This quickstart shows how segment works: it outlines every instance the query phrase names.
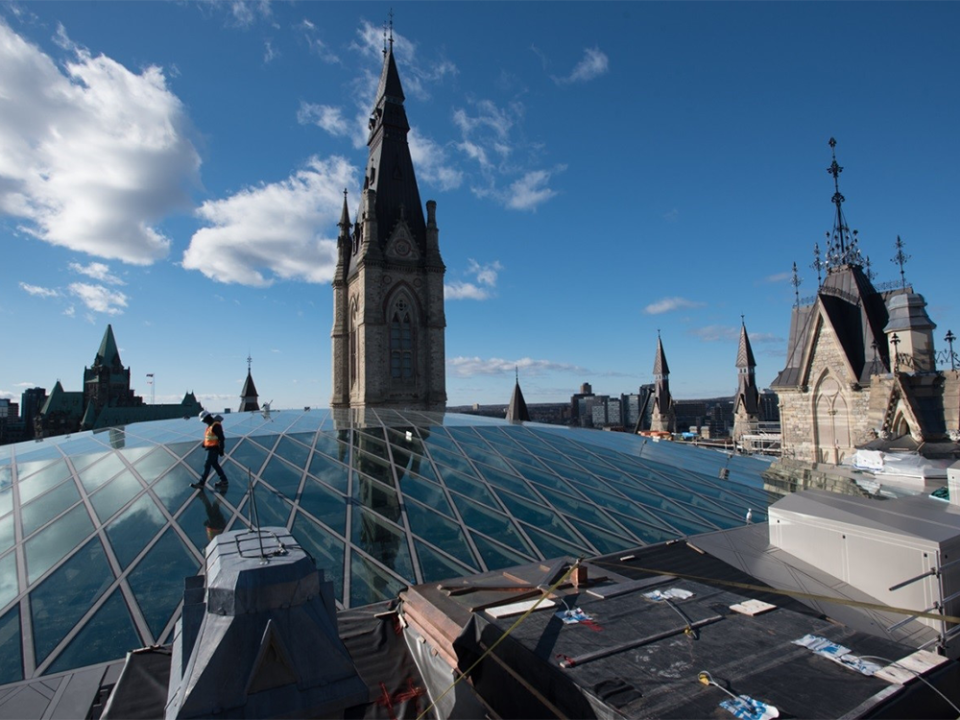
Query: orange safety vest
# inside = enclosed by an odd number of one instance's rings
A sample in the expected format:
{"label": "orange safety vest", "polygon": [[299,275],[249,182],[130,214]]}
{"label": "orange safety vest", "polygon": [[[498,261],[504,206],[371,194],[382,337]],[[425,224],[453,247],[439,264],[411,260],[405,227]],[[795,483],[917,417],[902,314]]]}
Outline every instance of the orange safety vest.
{"label": "orange safety vest", "polygon": [[214,422],[208,426],[204,434],[203,447],[207,448],[214,447],[219,447],[219,439],[214,431],[214,426],[219,425],[219,422]]}

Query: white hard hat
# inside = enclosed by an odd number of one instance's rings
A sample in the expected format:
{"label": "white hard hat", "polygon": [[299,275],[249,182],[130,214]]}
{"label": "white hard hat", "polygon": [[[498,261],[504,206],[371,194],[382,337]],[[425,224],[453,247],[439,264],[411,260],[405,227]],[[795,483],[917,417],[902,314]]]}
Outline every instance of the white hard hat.
{"label": "white hard hat", "polygon": [[208,411],[204,410],[200,412],[199,417],[200,421],[205,421],[208,416],[209,418],[210,414]]}

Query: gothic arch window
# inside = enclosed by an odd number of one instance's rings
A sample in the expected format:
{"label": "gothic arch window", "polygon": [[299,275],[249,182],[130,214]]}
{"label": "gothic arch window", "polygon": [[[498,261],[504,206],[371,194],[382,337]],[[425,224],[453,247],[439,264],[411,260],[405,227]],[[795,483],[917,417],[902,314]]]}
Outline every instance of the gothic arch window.
{"label": "gothic arch window", "polygon": [[821,379],[816,390],[814,403],[814,431],[817,450],[817,461],[839,464],[843,458],[844,450],[851,446],[850,416],[847,402],[839,382],[829,374],[825,374]]}
{"label": "gothic arch window", "polygon": [[358,377],[358,334],[357,327],[359,316],[359,308],[357,296],[353,296],[350,301],[349,324],[349,376],[351,388],[355,385]]}
{"label": "gothic arch window", "polygon": [[410,301],[402,294],[390,305],[389,318],[389,331],[390,375],[392,380],[397,381],[412,380],[414,376],[415,359],[413,311]]}

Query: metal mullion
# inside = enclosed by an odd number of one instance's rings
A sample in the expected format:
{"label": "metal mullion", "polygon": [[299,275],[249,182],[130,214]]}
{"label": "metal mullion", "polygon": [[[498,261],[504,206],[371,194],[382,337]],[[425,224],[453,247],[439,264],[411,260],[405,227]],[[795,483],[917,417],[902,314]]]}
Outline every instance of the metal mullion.
{"label": "metal mullion", "polygon": [[[345,527],[344,531],[345,535],[343,579],[343,603],[345,607],[350,607],[350,600],[352,589],[352,561],[353,545],[351,540],[352,534],[353,506],[350,502],[353,497],[354,472],[353,465],[353,422],[351,421],[349,428],[347,467],[346,510]],[[335,439],[339,443],[339,438]]]}
{"label": "metal mullion", "polygon": [[378,415],[378,419],[381,423],[381,430],[388,455],[389,469],[400,504],[401,516],[412,564],[416,585],[424,582],[419,560],[419,556],[413,539],[414,535],[410,526],[409,519],[406,507],[405,497],[401,490],[397,475],[397,468],[393,456],[393,450],[387,434],[383,429],[382,422]]}
{"label": "metal mullion", "polygon": [[[32,620],[28,600],[28,584],[19,492],[19,474],[16,459],[16,450],[12,448],[11,457],[11,475],[12,509],[14,525],[14,544],[16,556],[17,576],[19,591],[19,609],[21,633],[21,658],[24,679],[33,678],[36,668],[36,659],[34,649]],[[67,467],[70,471],[73,479],[74,475],[72,466],[68,463]]]}

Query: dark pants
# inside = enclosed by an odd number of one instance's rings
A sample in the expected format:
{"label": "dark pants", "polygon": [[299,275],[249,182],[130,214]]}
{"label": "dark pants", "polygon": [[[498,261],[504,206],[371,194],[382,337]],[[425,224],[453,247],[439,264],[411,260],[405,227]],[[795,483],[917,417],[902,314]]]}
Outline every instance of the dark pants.
{"label": "dark pants", "polygon": [[200,480],[201,484],[205,482],[210,473],[211,469],[215,470],[221,481],[226,482],[227,478],[219,463],[219,447],[211,447],[207,449],[207,457],[203,473]]}

